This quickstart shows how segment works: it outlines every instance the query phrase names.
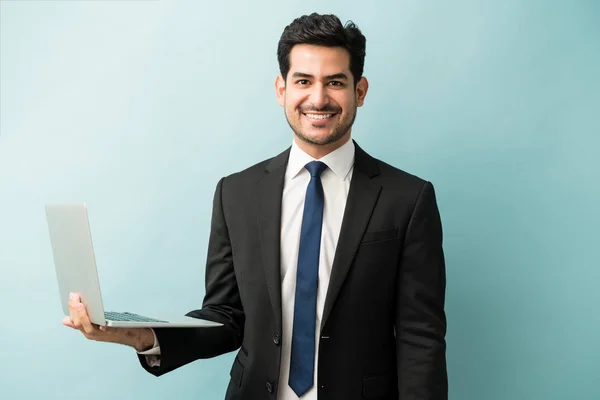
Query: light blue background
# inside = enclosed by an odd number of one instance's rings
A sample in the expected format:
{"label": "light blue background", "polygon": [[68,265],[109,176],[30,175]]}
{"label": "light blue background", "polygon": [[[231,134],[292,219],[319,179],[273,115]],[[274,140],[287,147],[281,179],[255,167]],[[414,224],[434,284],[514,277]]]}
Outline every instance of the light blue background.
{"label": "light blue background", "polygon": [[[353,137],[371,154],[434,182],[443,219],[447,265],[448,358],[451,400],[499,400],[600,399],[599,235],[600,219],[600,1],[372,1],[271,1],[5,1],[1,1],[0,276],[0,399],[75,399],[222,399],[233,355],[197,362],[158,379],[142,371],[131,348],[91,342],[60,324],[61,314],[43,206],[47,202],[87,200],[106,304],[139,310],[185,312],[202,304],[204,265],[213,191],[219,178],[282,151],[293,138],[274,95],[273,83],[278,70],[275,53],[280,32],[293,18],[312,11],[337,13],[343,20],[354,19],[368,39],[365,72],[371,85],[365,106],[359,110]],[[108,381],[117,391],[106,392]]]}

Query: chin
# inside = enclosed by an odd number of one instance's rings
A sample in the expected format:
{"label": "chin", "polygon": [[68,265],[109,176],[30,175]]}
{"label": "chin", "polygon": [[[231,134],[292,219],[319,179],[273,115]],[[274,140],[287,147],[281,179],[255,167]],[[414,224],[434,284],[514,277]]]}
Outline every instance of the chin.
{"label": "chin", "polygon": [[333,138],[333,135],[310,135],[309,137],[308,135],[308,140],[316,144],[323,145],[329,143],[330,143]]}
{"label": "chin", "polygon": [[342,137],[336,137],[335,132],[330,132],[326,133],[312,133],[296,135],[305,142],[316,145],[327,145],[338,141],[342,139]]}

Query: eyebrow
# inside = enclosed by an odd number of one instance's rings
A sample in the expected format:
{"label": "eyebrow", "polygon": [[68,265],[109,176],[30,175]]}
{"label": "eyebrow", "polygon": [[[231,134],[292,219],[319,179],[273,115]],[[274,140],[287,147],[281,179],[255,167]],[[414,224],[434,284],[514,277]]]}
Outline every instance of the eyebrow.
{"label": "eyebrow", "polygon": [[[348,80],[348,76],[346,74],[342,73],[335,73],[337,74],[328,75],[324,77],[326,81],[327,80],[341,79]],[[297,72],[293,73],[292,77],[297,78],[314,78],[314,76],[313,75],[300,72]]]}

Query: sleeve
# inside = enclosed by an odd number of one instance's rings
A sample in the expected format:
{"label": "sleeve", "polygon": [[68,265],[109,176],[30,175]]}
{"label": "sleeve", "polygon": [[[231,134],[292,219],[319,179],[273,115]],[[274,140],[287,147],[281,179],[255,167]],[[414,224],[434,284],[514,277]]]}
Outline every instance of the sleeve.
{"label": "sleeve", "polygon": [[237,349],[241,346],[245,321],[245,316],[242,306],[233,263],[232,247],[226,222],[223,204],[223,187],[227,178],[223,178],[218,182],[214,197],[210,235],[208,249],[205,280],[206,290],[202,308],[189,312],[187,316],[218,322],[223,326],[204,328],[154,328],[160,348],[160,367],[152,367],[147,363],[146,356],[138,355],[142,367],[154,375],[159,376],[196,360],[206,358],[214,357]]}
{"label": "sleeve", "polygon": [[156,334],[153,329],[151,329],[154,338],[154,342],[153,347],[145,351],[137,352],[137,354],[145,356],[145,360],[147,365],[151,367],[160,367],[160,346]]}
{"label": "sleeve", "polygon": [[408,225],[400,263],[397,285],[398,294],[396,308],[396,342],[399,397],[406,400],[448,400],[448,387],[446,357],[446,317],[444,308],[446,280],[445,263],[442,245],[442,230],[441,221],[432,184],[426,181],[417,199]]}
{"label": "sleeve", "polygon": [[150,328],[153,334],[154,340],[154,342],[153,347],[149,349],[144,351],[138,352],[136,353],[143,355],[160,355],[160,346],[155,332],[154,329]]}

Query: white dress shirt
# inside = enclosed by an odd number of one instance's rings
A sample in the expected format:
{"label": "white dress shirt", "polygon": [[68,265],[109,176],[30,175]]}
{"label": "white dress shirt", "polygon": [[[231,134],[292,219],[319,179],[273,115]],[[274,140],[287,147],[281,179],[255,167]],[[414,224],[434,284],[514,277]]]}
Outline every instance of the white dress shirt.
{"label": "white dress shirt", "polygon": [[[282,310],[283,324],[281,368],[279,377],[278,400],[297,400],[298,397],[288,385],[291,350],[299,242],[306,190],[310,179],[310,173],[303,167],[308,163],[316,160],[299,148],[294,140],[291,149],[285,175],[282,199],[281,230],[281,258]],[[352,140],[348,140],[344,145],[319,160],[327,165],[321,177],[324,194],[324,208],[319,263],[319,274],[316,311],[315,353],[314,386],[302,396],[302,400],[317,400],[318,355],[320,334],[319,330],[334,257],[340,232],[354,165],[355,146]],[[139,354],[146,354],[146,358],[150,366],[160,366],[160,347],[155,335],[155,344],[153,348]]]}
{"label": "white dress shirt", "polygon": [[[281,267],[282,289],[282,315],[283,319],[282,354],[279,381],[278,400],[297,400],[298,398],[288,384],[291,350],[299,242],[306,190],[310,179],[310,174],[304,167],[307,163],[316,160],[302,151],[294,142],[291,149],[285,176],[282,203],[281,228]],[[302,396],[302,400],[317,400],[317,373],[320,326],[336,248],[339,236],[353,169],[355,148],[351,139],[344,145],[319,160],[328,166],[321,175],[321,179],[324,193],[324,205],[319,264],[319,273],[317,297],[315,344],[315,363],[313,387]]]}

